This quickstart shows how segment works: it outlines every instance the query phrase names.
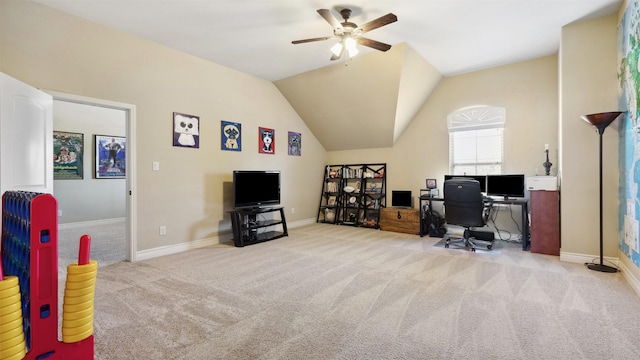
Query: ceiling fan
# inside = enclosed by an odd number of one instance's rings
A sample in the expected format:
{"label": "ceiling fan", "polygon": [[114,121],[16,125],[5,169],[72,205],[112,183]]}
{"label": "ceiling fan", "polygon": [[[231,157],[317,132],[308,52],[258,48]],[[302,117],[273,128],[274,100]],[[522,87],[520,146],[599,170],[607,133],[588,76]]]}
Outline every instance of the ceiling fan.
{"label": "ceiling fan", "polygon": [[349,57],[355,56],[358,52],[356,44],[366,46],[383,52],[391,49],[390,45],[363,37],[362,34],[367,32],[397,21],[397,16],[391,13],[380,17],[360,26],[348,21],[352,13],[351,9],[344,8],[339,11],[344,20],[341,24],[329,9],[318,9],[317,11],[333,28],[333,36],[319,37],[292,41],[293,44],[307,43],[308,42],[322,41],[335,38],[339,39],[339,42],[331,48],[333,54],[329,60],[336,60],[341,58],[346,48]]}

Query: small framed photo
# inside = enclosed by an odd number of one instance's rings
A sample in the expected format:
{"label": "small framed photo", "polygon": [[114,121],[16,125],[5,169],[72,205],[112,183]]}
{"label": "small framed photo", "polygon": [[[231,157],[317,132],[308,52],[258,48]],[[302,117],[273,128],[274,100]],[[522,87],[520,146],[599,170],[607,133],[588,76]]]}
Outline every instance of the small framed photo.
{"label": "small framed photo", "polygon": [[173,115],[173,146],[184,147],[199,148],[199,117],[197,116],[190,115],[174,112]]}
{"label": "small framed photo", "polygon": [[96,179],[110,178],[108,179],[122,178],[126,178],[126,138],[124,137],[100,135],[94,135],[95,153],[95,175]]}
{"label": "small framed photo", "polygon": [[331,206],[335,206],[336,204],[336,196],[331,196],[328,198],[327,205]]}
{"label": "small framed photo", "polygon": [[436,189],[437,187],[437,180],[435,179],[426,179],[426,188],[429,189]]}

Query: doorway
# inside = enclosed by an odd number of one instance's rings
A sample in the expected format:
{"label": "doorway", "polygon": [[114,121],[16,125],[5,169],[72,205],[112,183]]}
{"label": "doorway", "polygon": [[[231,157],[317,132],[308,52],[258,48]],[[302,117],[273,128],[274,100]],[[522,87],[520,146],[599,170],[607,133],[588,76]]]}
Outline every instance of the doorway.
{"label": "doorway", "polygon": [[[125,248],[110,249],[109,253],[95,254],[97,259],[103,258],[107,264],[121,257],[125,257],[119,260],[136,261],[135,214],[135,195],[132,190],[135,179],[135,106],[133,105],[51,91],[47,91],[54,99],[53,114],[55,131],[64,131],[75,132],[84,135],[83,178],[74,180],[54,180],[54,194],[59,200],[59,212],[60,228],[65,229],[60,234],[76,234],[84,227],[90,235],[92,230],[102,236],[116,246]],[[126,176],[122,178],[105,178],[96,174],[99,161],[96,157],[99,138],[105,136],[124,137],[123,150],[125,154],[122,162],[126,165]],[[91,251],[106,251],[110,246],[95,243]],[[78,208],[69,205],[78,201]],[[75,127],[69,124],[76,120]],[[124,235],[124,239],[117,238]]]}

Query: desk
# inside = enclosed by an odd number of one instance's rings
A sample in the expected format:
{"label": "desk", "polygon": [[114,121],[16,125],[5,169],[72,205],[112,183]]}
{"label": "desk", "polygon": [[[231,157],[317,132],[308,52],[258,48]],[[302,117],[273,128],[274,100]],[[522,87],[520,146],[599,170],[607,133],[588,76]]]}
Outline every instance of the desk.
{"label": "desk", "polygon": [[[530,244],[529,233],[528,212],[529,214],[528,205],[528,200],[524,199],[494,199],[492,203],[497,204],[517,205],[521,206],[522,213],[521,215],[522,237],[522,250],[526,251]],[[420,220],[424,219],[424,209],[423,202],[428,202],[430,208],[432,201],[444,202],[444,198],[438,197],[434,197],[423,195],[419,197],[420,201]],[[420,236],[423,237],[424,236],[422,223],[420,229]]]}

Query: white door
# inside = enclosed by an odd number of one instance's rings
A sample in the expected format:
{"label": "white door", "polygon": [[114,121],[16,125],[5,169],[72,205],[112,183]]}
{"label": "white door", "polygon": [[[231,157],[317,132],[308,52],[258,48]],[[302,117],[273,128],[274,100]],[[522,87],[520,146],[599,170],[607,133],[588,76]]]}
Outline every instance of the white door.
{"label": "white door", "polygon": [[53,101],[52,96],[0,72],[0,195],[8,190],[20,190],[47,193],[53,193],[53,122],[52,113]]}

